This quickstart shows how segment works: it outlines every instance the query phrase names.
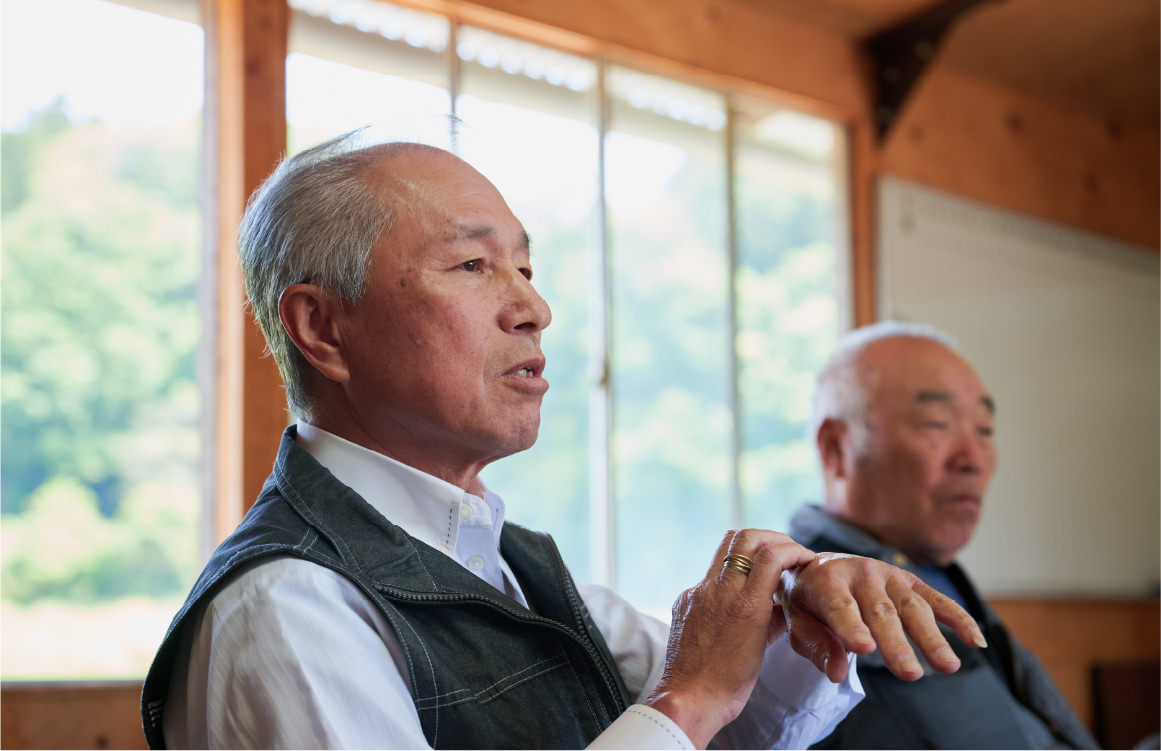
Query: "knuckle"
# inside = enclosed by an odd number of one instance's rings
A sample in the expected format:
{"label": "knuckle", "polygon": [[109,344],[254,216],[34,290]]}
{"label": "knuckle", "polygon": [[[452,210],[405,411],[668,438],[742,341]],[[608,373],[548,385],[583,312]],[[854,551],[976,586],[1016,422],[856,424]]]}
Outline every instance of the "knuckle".
{"label": "knuckle", "polygon": [[844,594],[832,598],[826,602],[825,611],[828,614],[835,614],[850,610],[856,607],[856,603],[853,597],[848,594]]}
{"label": "knuckle", "polygon": [[879,621],[892,619],[897,616],[897,611],[893,603],[888,600],[877,600],[871,604],[867,611],[870,618]]}
{"label": "knuckle", "polygon": [[913,614],[922,613],[930,609],[927,603],[923,598],[913,594],[906,594],[901,596],[895,607],[901,614]]}

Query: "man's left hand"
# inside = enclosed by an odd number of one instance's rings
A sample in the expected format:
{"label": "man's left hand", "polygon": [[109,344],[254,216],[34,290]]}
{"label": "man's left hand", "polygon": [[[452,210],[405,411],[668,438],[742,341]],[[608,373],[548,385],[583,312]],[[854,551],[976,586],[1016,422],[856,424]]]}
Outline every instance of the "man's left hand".
{"label": "man's left hand", "polygon": [[907,571],[875,559],[836,553],[821,553],[813,563],[784,572],[776,601],[781,604],[789,627],[792,648],[809,659],[834,682],[845,680],[849,666],[845,651],[866,654],[879,649],[889,670],[902,680],[915,681],[924,673],[906,637],[910,636],[930,665],[945,674],[956,671],[961,663],[939,629],[938,623],[948,624],[965,643],[984,648],[987,644],[975,620],[951,598],[943,595]]}

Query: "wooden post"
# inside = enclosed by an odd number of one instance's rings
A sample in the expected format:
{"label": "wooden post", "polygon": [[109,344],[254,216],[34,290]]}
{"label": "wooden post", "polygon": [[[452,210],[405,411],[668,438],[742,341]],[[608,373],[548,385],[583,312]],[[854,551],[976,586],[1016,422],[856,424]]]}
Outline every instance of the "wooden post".
{"label": "wooden post", "polygon": [[212,328],[216,341],[210,378],[214,419],[211,481],[207,483],[213,510],[210,544],[214,545],[230,533],[257,495],[270,469],[281,431],[287,423],[284,394],[276,366],[264,353],[265,341],[245,308],[235,235],[247,199],[281,158],[286,149],[285,72],[290,13],[286,0],[203,0],[206,48],[205,157],[205,229],[206,275],[213,285]]}

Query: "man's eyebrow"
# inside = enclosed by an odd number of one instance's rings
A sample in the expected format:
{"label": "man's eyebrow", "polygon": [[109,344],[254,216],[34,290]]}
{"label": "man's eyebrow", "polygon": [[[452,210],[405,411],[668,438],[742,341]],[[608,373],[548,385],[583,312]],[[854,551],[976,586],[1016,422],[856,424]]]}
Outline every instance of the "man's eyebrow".
{"label": "man's eyebrow", "polygon": [[[954,401],[954,397],[950,392],[934,390],[920,390],[916,396],[917,403],[930,403],[934,402],[943,403],[950,403]],[[989,395],[984,395],[980,397],[979,403],[994,416],[996,411],[994,399]]]}
{"label": "man's eyebrow", "polygon": [[[485,239],[492,237],[494,234],[494,229],[491,225],[482,224],[478,225],[461,225],[457,228],[456,239],[470,240]],[[520,236],[520,244],[523,249],[531,251],[531,245],[530,238],[527,231],[523,231]]]}

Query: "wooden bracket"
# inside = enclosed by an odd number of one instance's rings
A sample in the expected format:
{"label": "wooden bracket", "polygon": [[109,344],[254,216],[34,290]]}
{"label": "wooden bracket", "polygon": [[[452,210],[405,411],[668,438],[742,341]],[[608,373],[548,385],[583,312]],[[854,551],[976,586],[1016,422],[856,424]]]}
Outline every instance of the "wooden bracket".
{"label": "wooden bracket", "polygon": [[878,143],[882,143],[894,123],[914,86],[934,58],[940,43],[947,32],[965,13],[985,0],[944,0],[894,26],[879,32],[865,41],[864,45],[874,64],[875,101],[874,118]]}

